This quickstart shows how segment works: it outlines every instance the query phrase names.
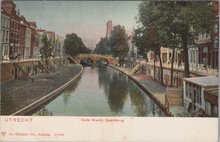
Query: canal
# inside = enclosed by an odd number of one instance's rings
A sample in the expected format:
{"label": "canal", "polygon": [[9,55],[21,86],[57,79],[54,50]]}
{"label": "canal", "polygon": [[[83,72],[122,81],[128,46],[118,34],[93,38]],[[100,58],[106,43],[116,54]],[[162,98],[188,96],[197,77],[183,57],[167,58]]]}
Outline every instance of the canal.
{"label": "canal", "polygon": [[98,67],[85,67],[83,72],[81,76],[70,86],[63,91],[59,96],[32,114],[32,115],[37,116],[85,116],[147,116],[151,117],[158,116],[165,116],[162,112],[154,102],[145,94],[138,88],[136,84],[125,75],[118,71],[110,67],[104,66]]}

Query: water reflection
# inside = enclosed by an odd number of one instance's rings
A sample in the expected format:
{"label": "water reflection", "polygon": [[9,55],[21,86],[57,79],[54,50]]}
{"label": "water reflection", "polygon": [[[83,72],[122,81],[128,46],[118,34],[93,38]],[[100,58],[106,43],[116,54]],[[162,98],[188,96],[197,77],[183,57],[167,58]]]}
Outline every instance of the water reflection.
{"label": "water reflection", "polygon": [[117,71],[112,68],[104,66],[100,66],[98,67],[85,67],[83,72],[80,78],[79,78],[58,97],[52,101],[40,110],[33,115],[36,115],[72,116],[159,116],[163,115],[153,101],[136,86],[128,77]]}
{"label": "water reflection", "polygon": [[138,116],[144,116],[149,115],[156,116],[156,114],[160,112],[159,111],[155,103],[146,96],[133,82],[121,73],[117,72],[113,69],[102,66],[98,71],[99,75],[99,84],[102,88],[103,87],[108,99],[108,103],[111,110],[113,112],[117,114],[119,113],[123,113],[124,104],[128,97],[129,97],[131,102],[131,106],[134,112]]}
{"label": "water reflection", "polygon": [[76,79],[69,87],[67,87],[69,88],[64,91],[62,97],[63,95],[63,100],[65,104],[68,104],[69,97],[70,97],[73,92],[74,94],[74,92],[78,85],[80,78],[81,80],[81,75],[77,78]]}
{"label": "water reflection", "polygon": [[135,109],[134,111],[137,113],[137,116],[145,116],[147,112],[146,107],[145,101],[145,97],[143,95],[142,96],[140,91],[139,91],[135,92],[131,92],[130,95],[132,105],[136,108]]}
{"label": "water reflection", "polygon": [[112,78],[111,74],[110,74],[109,70],[106,66],[100,65],[98,68],[98,75],[99,87],[102,88],[103,86],[105,94],[108,95],[109,89],[109,82]]}
{"label": "water reflection", "polygon": [[106,97],[107,97],[109,106],[112,112],[116,114],[121,113],[124,107],[124,104],[126,97],[128,93],[128,86],[126,76],[122,76],[119,72],[116,72],[112,69],[105,66],[99,66],[98,72],[99,78],[99,86],[104,88],[104,90]]}
{"label": "water reflection", "polygon": [[128,93],[128,86],[127,81],[125,76],[122,76],[118,73],[114,73],[111,80],[109,82],[109,86],[108,99],[108,103],[110,107],[110,108],[113,112],[117,114],[117,113],[122,112],[123,108],[124,108],[124,104]]}
{"label": "water reflection", "polygon": [[141,91],[132,81],[125,76],[118,72],[117,72],[110,68],[104,67],[103,66],[98,70],[99,72],[99,85],[104,88],[104,90],[108,98],[108,102],[110,107],[112,111],[113,112],[117,114],[121,112],[122,112],[126,99],[129,95],[132,107],[137,116],[144,116],[149,115],[154,116],[158,116],[162,115],[161,112],[154,102]]}

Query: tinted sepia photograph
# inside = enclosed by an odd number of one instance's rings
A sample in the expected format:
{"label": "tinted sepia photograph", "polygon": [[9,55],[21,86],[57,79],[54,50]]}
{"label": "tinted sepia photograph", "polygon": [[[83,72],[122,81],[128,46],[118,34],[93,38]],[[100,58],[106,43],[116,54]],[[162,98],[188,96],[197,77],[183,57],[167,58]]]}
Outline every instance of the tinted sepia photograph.
{"label": "tinted sepia photograph", "polygon": [[[0,115],[6,117],[3,121],[20,122],[32,121],[32,118],[57,117],[92,117],[92,119],[80,119],[86,121],[124,122],[124,117],[131,117],[145,119],[157,117],[162,118],[218,118],[219,58],[219,1],[92,1],[46,1],[1,0],[1,50],[0,54],[1,70],[1,104]],[[1,130],[0,137],[11,134]],[[19,132],[10,135],[18,136]],[[7,116],[14,118],[10,120]],[[15,116],[23,116],[23,118]]]}

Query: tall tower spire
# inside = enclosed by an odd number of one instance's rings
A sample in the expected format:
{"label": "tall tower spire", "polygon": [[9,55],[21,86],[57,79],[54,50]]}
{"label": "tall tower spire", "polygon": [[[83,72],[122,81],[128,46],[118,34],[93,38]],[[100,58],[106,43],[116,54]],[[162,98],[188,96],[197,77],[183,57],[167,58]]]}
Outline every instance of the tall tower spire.
{"label": "tall tower spire", "polygon": [[111,20],[107,22],[106,34],[106,38],[108,38],[108,40],[111,34],[112,28],[112,20]]}

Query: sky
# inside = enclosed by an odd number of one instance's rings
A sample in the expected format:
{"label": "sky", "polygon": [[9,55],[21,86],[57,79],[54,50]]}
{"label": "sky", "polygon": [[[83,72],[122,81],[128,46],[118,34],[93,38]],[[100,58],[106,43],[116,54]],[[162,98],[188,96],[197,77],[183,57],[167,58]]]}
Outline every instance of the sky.
{"label": "sky", "polygon": [[25,16],[27,21],[34,21],[37,23],[37,27],[44,29],[48,31],[54,31],[58,34],[64,37],[69,33],[77,33],[77,35],[81,37],[86,46],[93,49],[98,41],[99,41],[101,37],[105,37],[106,31],[106,24],[108,20],[112,20],[113,26],[115,26],[119,24],[124,26],[128,34],[130,34],[133,28],[137,27],[135,16],[136,18],[138,11],[138,7],[139,1],[14,1],[16,5],[16,9],[20,9],[20,14]]}

